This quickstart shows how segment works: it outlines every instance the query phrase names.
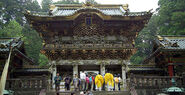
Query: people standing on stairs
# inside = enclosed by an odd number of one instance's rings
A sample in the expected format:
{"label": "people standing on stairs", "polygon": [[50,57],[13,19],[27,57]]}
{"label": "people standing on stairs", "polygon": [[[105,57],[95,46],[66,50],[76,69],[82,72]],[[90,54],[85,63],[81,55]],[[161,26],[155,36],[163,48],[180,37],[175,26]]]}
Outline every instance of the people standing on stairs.
{"label": "people standing on stairs", "polygon": [[104,81],[103,77],[99,74],[95,77],[95,78],[96,91],[101,91]]}
{"label": "people standing on stairs", "polygon": [[90,86],[90,90],[93,91],[94,85],[94,78],[91,74],[90,76],[89,81]]}
{"label": "people standing on stairs", "polygon": [[80,92],[81,89],[81,79],[79,77],[78,82],[78,86]]}
{"label": "people standing on stairs", "polygon": [[58,72],[57,74],[54,78],[55,89],[57,93],[60,89],[60,83],[62,79],[62,78],[59,74]]}
{"label": "people standing on stairs", "polygon": [[71,78],[68,76],[67,76],[64,81],[65,81],[65,91],[69,91],[70,90]]}
{"label": "people standing on stairs", "polygon": [[89,75],[87,73],[86,78],[86,91],[90,90],[89,89]]}
{"label": "people standing on stairs", "polygon": [[118,88],[120,92],[121,88],[121,86],[120,88],[122,80],[120,76],[120,74],[118,74],[118,81],[119,79]]}
{"label": "people standing on stairs", "polygon": [[104,78],[105,80],[105,84],[107,84],[107,90],[109,91],[113,91],[114,85],[114,78],[112,74],[110,73],[106,73]]}
{"label": "people standing on stairs", "polygon": [[78,86],[79,82],[79,78],[78,77],[76,73],[73,79],[74,91],[78,91],[79,87]]}
{"label": "people standing on stairs", "polygon": [[117,75],[115,75],[114,80],[114,90],[117,91],[118,91],[118,87],[119,79]]}
{"label": "people standing on stairs", "polygon": [[81,86],[81,90],[84,91],[85,91],[85,85],[86,75],[83,70],[81,74],[80,73]]}
{"label": "people standing on stairs", "polygon": [[[105,82],[103,82],[102,90],[105,91]],[[104,73],[103,76],[104,81],[105,81],[104,77],[105,75]]]}

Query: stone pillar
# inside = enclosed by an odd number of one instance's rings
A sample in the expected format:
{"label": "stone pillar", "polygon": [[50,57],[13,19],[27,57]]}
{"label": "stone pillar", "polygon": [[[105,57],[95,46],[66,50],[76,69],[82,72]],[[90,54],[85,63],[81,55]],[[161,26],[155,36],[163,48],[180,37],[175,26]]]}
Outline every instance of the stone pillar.
{"label": "stone pillar", "polygon": [[73,77],[74,77],[76,73],[78,77],[78,65],[73,65]]}
{"label": "stone pillar", "polygon": [[[55,77],[57,73],[57,69],[56,62],[53,61],[52,64],[52,83],[54,84],[54,77]],[[53,88],[55,88],[55,86],[56,85],[52,85]]]}
{"label": "stone pillar", "polygon": [[126,79],[126,66],[124,65],[122,65],[122,79],[124,91],[126,91],[127,86]]}
{"label": "stone pillar", "polygon": [[105,74],[105,66],[106,65],[102,64],[100,66],[100,74],[103,75]]}

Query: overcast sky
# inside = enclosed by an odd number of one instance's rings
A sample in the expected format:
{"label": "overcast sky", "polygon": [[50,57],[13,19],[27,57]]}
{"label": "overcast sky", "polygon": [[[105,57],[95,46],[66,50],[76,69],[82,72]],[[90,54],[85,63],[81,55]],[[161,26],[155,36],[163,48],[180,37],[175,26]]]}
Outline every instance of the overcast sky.
{"label": "overcast sky", "polygon": [[[129,7],[130,11],[138,12],[137,11],[139,12],[140,11],[147,11],[151,9],[153,9],[155,12],[155,10],[158,6],[158,0],[94,0],[101,4],[129,4]],[[84,0],[78,0],[81,2],[86,1]],[[42,0],[38,0],[40,4],[41,1]],[[59,1],[57,0],[52,0],[55,1]]]}

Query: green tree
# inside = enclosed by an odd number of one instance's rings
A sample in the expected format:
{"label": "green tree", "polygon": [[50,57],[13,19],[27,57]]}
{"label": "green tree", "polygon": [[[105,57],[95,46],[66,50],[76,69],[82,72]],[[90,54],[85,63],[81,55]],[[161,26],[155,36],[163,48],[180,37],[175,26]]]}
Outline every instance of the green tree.
{"label": "green tree", "polygon": [[45,55],[41,54],[39,54],[39,64],[40,66],[44,66],[48,65],[47,62],[48,64],[48,59]]}
{"label": "green tree", "polygon": [[158,24],[160,25],[158,33],[161,35],[185,35],[185,22],[184,24],[185,20],[185,0],[159,0],[159,5],[160,7],[159,11],[159,15],[158,19],[159,17]]}
{"label": "green tree", "polygon": [[4,23],[7,23],[12,20],[15,19],[18,23],[22,24],[23,19],[22,16],[23,18],[22,9],[23,9],[20,2],[16,0],[1,0],[0,3],[0,11],[1,23],[1,27],[4,27],[2,26],[6,24]]}
{"label": "green tree", "polygon": [[23,13],[25,10],[26,9],[33,11],[40,11],[40,7],[37,1],[38,0],[28,0],[25,2],[24,2],[21,0],[1,0],[0,3],[0,27],[2,27],[8,23],[8,22],[12,20],[16,20],[17,22],[23,26],[24,23],[25,25],[25,19]]}
{"label": "green tree", "polygon": [[36,12],[40,12],[41,10],[41,8],[37,0],[31,0],[27,1],[27,6],[26,4],[25,9]]}
{"label": "green tree", "polygon": [[[24,27],[22,33],[23,31],[24,39],[25,47],[25,51],[27,55],[29,58],[33,58],[36,63],[40,62],[39,61],[40,56],[39,58],[40,49],[42,48],[42,40],[39,36],[39,35],[36,31],[31,28],[30,27],[28,23],[27,23],[22,27]],[[38,0],[29,0],[31,1],[27,1],[27,6],[25,6],[25,9],[36,12],[40,12],[41,10],[41,8],[38,2],[36,1]]]}
{"label": "green tree", "polygon": [[22,27],[19,23],[14,20],[11,21],[5,26],[1,29],[0,30],[0,37],[22,37],[23,36],[22,31]]}
{"label": "green tree", "polygon": [[37,61],[38,63],[40,50],[42,47],[42,41],[37,32],[29,27],[30,26],[26,24],[24,27],[22,32],[23,32],[24,37],[25,49],[27,56],[34,59],[36,63]]}
{"label": "green tree", "polygon": [[79,4],[79,0],[60,0],[56,2],[53,3],[56,4]]}
{"label": "green tree", "polygon": [[86,0],[92,4],[99,4],[94,0]]}
{"label": "green tree", "polygon": [[48,12],[49,10],[49,6],[54,2],[51,0],[42,0],[41,4],[42,8],[43,13],[44,12]]}
{"label": "green tree", "polygon": [[152,49],[153,45],[152,46],[153,41],[155,38],[156,32],[158,29],[157,21],[158,17],[158,15],[153,15],[148,24],[147,27],[144,28],[139,34],[135,42],[136,42],[136,45],[135,45],[137,49],[136,55],[135,53],[131,58],[131,62],[134,64],[141,64],[145,58],[151,54],[152,53]]}

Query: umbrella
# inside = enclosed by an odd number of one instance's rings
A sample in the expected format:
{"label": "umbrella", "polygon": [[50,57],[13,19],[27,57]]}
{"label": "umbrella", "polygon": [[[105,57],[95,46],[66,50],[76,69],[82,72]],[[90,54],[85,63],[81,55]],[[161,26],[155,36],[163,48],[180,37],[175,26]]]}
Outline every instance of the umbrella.
{"label": "umbrella", "polygon": [[184,92],[184,89],[183,88],[175,87],[171,87],[166,90],[166,91],[170,93],[171,92]]}
{"label": "umbrella", "polygon": [[5,94],[6,95],[13,95],[13,91],[9,90],[4,90],[3,93],[3,95]]}

